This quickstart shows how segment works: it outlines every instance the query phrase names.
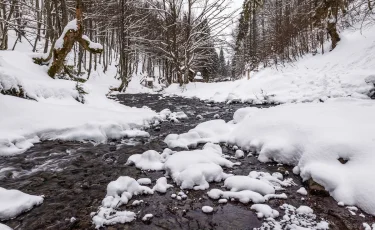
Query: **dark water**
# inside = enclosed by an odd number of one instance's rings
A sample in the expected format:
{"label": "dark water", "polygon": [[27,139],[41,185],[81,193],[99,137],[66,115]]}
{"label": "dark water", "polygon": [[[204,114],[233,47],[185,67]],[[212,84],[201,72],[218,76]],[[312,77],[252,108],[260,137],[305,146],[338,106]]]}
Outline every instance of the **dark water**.
{"label": "dark water", "polygon": [[[29,194],[40,195],[45,195],[44,203],[40,206],[13,219],[2,222],[15,229],[35,230],[44,229],[94,229],[91,220],[90,213],[96,211],[105,195],[107,184],[121,176],[129,176],[135,178],[147,177],[152,179],[153,183],[159,178],[163,176],[163,172],[145,172],[129,166],[124,165],[129,156],[133,154],[140,154],[151,149],[161,152],[167,146],[163,143],[164,137],[171,133],[182,133],[187,131],[203,121],[211,120],[215,114],[219,114],[222,119],[230,120],[237,109],[248,105],[240,104],[210,104],[197,100],[178,97],[170,97],[164,98],[159,95],[120,95],[116,98],[122,103],[130,106],[141,107],[145,105],[156,111],[160,111],[167,108],[173,111],[184,111],[190,118],[179,123],[164,122],[160,125],[160,130],[154,129],[147,130],[152,136],[146,139],[140,138],[117,140],[113,140],[106,144],[95,145],[89,142],[85,143],[52,141],[47,141],[37,144],[24,154],[12,157],[0,158],[0,169],[8,168],[5,172],[0,173],[0,186],[9,189],[18,189]],[[132,201],[123,209],[139,212],[137,220],[128,224],[121,224],[107,227],[106,229],[251,229],[255,227],[260,227],[262,223],[250,209],[250,205],[233,202],[223,205],[208,198],[205,191],[191,191],[186,200],[179,201],[170,198],[171,194],[180,192],[179,188],[172,188],[164,195],[156,194],[148,196],[133,197],[132,200],[141,199],[145,202],[136,208],[131,206]],[[297,207],[301,205],[308,205],[313,208],[318,217],[326,219],[331,225],[331,229],[361,229],[362,223],[367,222],[371,223],[375,221],[372,217],[363,218],[358,216],[353,216],[344,208],[337,206],[337,202],[329,197],[305,196],[305,201],[301,200],[302,196],[296,193],[297,189],[303,186],[298,176],[290,175],[298,185],[288,188],[285,192],[288,196],[288,200],[272,200],[267,203],[275,209],[284,203],[288,203]],[[291,167],[274,164],[261,164],[253,157],[241,160],[243,164],[233,170],[233,174],[247,175],[252,170],[272,172],[291,170]],[[203,214],[200,208],[206,204],[215,208],[215,212],[209,215]],[[152,213],[154,217],[151,222],[145,223],[140,220],[146,213]],[[210,188],[220,188],[222,183],[210,184]],[[234,154],[233,150],[223,147],[225,153]],[[203,116],[204,120],[195,119],[198,114]],[[76,221],[70,222],[71,217],[75,217]]]}

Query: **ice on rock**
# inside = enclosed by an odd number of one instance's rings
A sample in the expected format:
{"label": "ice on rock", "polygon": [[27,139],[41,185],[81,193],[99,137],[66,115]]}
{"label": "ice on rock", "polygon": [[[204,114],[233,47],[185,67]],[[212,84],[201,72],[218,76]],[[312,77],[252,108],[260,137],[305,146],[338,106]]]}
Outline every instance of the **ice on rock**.
{"label": "ice on rock", "polygon": [[257,213],[257,217],[260,218],[267,218],[272,217],[270,218],[275,218],[279,216],[279,212],[278,211],[273,209],[269,206],[265,204],[255,204],[251,206],[251,209],[256,211]]}
{"label": "ice on rock", "polygon": [[13,218],[24,212],[31,210],[33,207],[39,205],[43,203],[44,198],[41,196],[30,195],[22,192],[18,190],[8,190],[4,188],[0,187],[0,220],[5,220]]}
{"label": "ice on rock", "polygon": [[202,212],[207,213],[212,213],[214,209],[212,207],[208,206],[203,206],[202,208]]}
{"label": "ice on rock", "polygon": [[150,185],[152,183],[151,180],[152,179],[146,178],[141,178],[136,181],[141,185]]}
{"label": "ice on rock", "polygon": [[143,219],[141,220],[145,222],[151,220],[153,218],[153,214],[147,214],[143,216],[145,217],[141,218]]}
{"label": "ice on rock", "polygon": [[269,184],[260,180],[254,179],[247,176],[232,176],[225,180],[224,185],[227,189],[229,189],[233,192],[248,190],[259,193],[263,195],[271,194],[275,194],[275,189]]}
{"label": "ice on rock", "polygon": [[161,193],[166,193],[167,189],[173,187],[173,185],[167,183],[167,179],[164,177],[159,178],[156,182],[156,184],[153,188],[153,190],[158,192]]}
{"label": "ice on rock", "polygon": [[208,192],[207,193],[210,198],[216,200],[223,198],[221,199],[232,199],[237,200],[242,203],[246,204],[250,202],[257,203],[263,203],[265,202],[265,198],[260,194],[259,193],[247,190],[236,192],[228,191],[224,191],[217,189],[213,189]]}
{"label": "ice on rock", "polygon": [[152,170],[159,171],[163,169],[163,164],[161,161],[161,155],[157,152],[153,150],[148,150],[150,151],[147,151],[142,154],[135,154],[129,157],[126,163],[126,165],[134,165],[138,168],[144,170]]}
{"label": "ice on rock", "polygon": [[297,190],[297,194],[298,193],[302,195],[306,195],[305,196],[308,194],[307,190],[303,187],[301,187],[301,188]]}

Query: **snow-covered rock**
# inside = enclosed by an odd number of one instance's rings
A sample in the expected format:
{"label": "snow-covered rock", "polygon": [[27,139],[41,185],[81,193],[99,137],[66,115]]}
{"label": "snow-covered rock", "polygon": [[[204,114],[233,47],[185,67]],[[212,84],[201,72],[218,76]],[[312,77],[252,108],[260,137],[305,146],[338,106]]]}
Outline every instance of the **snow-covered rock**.
{"label": "snow-covered rock", "polygon": [[208,206],[203,206],[202,208],[202,212],[207,213],[212,213],[214,209],[212,207]]}
{"label": "snow-covered rock", "polygon": [[275,218],[279,216],[279,212],[278,211],[273,209],[269,206],[265,204],[255,204],[251,206],[251,209],[255,210],[257,213],[257,217],[260,218],[267,218],[272,217],[270,218]]}
{"label": "snow-covered rock", "polygon": [[153,188],[153,190],[158,192],[161,193],[166,193],[167,189],[173,187],[173,185],[167,183],[167,179],[164,177],[159,178],[156,182],[156,184]]}
{"label": "snow-covered rock", "polygon": [[163,169],[163,164],[161,161],[161,157],[159,153],[153,150],[148,150],[150,151],[147,151],[142,154],[135,154],[129,157],[126,163],[126,165],[134,165],[138,168],[144,170],[153,170],[157,171]]}

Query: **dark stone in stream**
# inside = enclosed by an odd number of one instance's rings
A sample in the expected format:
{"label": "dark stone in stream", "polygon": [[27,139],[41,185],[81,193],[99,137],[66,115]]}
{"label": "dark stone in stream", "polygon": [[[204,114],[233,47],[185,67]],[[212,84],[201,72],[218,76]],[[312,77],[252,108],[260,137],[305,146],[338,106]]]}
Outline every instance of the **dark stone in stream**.
{"label": "dark stone in stream", "polygon": [[[167,147],[163,140],[168,134],[186,132],[202,122],[195,117],[198,113],[204,117],[211,118],[216,114],[220,114],[220,118],[228,121],[232,119],[234,111],[242,107],[249,106],[242,104],[210,104],[194,99],[175,97],[162,97],[155,95],[136,94],[138,95],[117,95],[120,103],[141,108],[144,104],[153,110],[160,111],[168,107],[172,112],[181,111],[186,113],[189,118],[180,123],[163,122],[157,126],[161,129],[153,128],[146,130],[151,134],[151,138],[137,138],[118,140],[110,140],[110,144],[104,144],[94,145],[90,142],[82,143],[77,142],[47,141],[37,144],[22,155],[0,158],[0,168],[13,167],[13,169],[0,176],[0,186],[9,189],[17,189],[33,195],[45,195],[45,199],[43,204],[11,220],[2,222],[17,230],[33,230],[50,229],[54,230],[75,229],[94,229],[91,220],[90,213],[96,212],[106,194],[106,188],[109,182],[115,180],[120,176],[129,176],[134,178],[149,177],[153,182],[152,187],[157,179],[164,176],[164,172],[141,171],[132,166],[125,166],[128,157],[134,154],[140,154],[148,150],[154,150],[161,152]],[[207,197],[207,191],[189,191],[187,200],[178,201],[170,196],[181,191],[176,185],[164,194],[157,193],[153,195],[141,196],[134,196],[130,204],[121,206],[121,210],[133,211],[137,213],[137,218],[134,222],[126,224],[119,224],[102,228],[107,230],[128,229],[134,230],[141,229],[153,230],[158,229],[244,229],[248,230],[261,226],[262,222],[250,208],[251,204],[245,205],[235,201],[223,205]],[[312,196],[303,196],[296,193],[297,189],[303,186],[301,179],[292,173],[287,176],[292,178],[297,185],[286,188],[285,192],[288,196],[288,200],[270,200],[268,204],[279,211],[281,217],[285,214],[278,207],[285,203],[298,207],[302,205],[308,205],[313,208],[318,219],[323,218],[329,222],[332,229],[343,230],[348,229],[359,230],[363,222],[374,223],[375,219],[366,215],[366,218],[350,215],[346,209],[338,206],[336,201],[330,197]],[[259,170],[272,173],[278,171],[279,166],[274,163],[260,164],[254,156],[239,160],[243,165],[225,171],[247,176],[251,170]],[[214,207],[215,211],[212,215],[203,214],[201,208],[206,205]],[[145,223],[141,220],[144,215],[149,213],[155,215],[150,223]],[[223,152],[233,156],[235,151],[231,148],[223,146]],[[210,189],[217,188],[222,189],[223,183],[210,183]],[[136,207],[131,206],[132,201],[143,199],[144,203]],[[284,171],[293,172],[291,167],[283,165]],[[70,221],[72,217],[76,218],[75,222]]]}
{"label": "dark stone in stream", "polygon": [[312,195],[315,195],[324,197],[328,197],[330,196],[329,192],[325,190],[325,188],[321,185],[313,180],[314,179],[309,179],[308,182],[308,186]]}

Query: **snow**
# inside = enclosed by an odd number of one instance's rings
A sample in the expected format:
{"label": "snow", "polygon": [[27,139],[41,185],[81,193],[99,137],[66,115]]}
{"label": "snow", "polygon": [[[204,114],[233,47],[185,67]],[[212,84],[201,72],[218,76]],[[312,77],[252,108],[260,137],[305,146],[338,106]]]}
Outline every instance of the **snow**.
{"label": "snow", "polygon": [[107,193],[105,198],[103,199],[102,204],[99,208],[98,212],[93,215],[92,219],[93,223],[97,229],[106,225],[111,225],[119,223],[126,223],[135,220],[136,216],[135,212],[127,211],[122,211],[117,209],[122,205],[127,203],[131,200],[133,196],[137,195],[148,194],[152,194],[155,192],[148,187],[142,186],[134,179],[130,177],[126,176],[121,176],[115,181],[110,182],[107,186]]}
{"label": "snow", "polygon": [[300,206],[297,210],[296,208],[296,213],[299,214],[312,214],[313,212],[313,211],[310,207],[306,206]]}
{"label": "snow", "polygon": [[171,134],[166,137],[164,141],[170,148],[174,148],[178,147],[187,149],[196,147],[200,143],[205,143],[209,142],[216,143],[224,142],[228,139],[228,134],[231,130],[230,126],[226,124],[224,120],[210,120],[212,121],[205,122],[200,124],[196,127],[187,133],[179,134],[181,135],[175,134]]}
{"label": "snow", "polygon": [[370,224],[366,223],[363,223],[363,226],[364,230],[374,230],[375,228],[375,224],[371,224],[373,225],[371,227]]}
{"label": "snow", "polygon": [[221,204],[225,204],[229,201],[226,199],[219,199],[218,203],[219,202]]}
{"label": "snow", "polygon": [[273,209],[269,206],[265,204],[255,204],[251,206],[251,209],[256,211],[257,213],[257,217],[260,218],[267,218],[272,217],[270,218],[275,218],[279,216],[279,212],[278,211]]}
{"label": "snow", "polygon": [[270,185],[260,180],[255,179],[245,176],[236,176],[238,175],[230,177],[229,178],[225,180],[224,185],[227,189],[229,189],[233,192],[243,191],[244,190],[248,190],[262,194],[262,195],[273,194],[275,193],[275,189]]}
{"label": "snow", "polygon": [[143,203],[145,201],[141,200],[135,200],[134,202],[133,200],[132,206],[137,206]]}
{"label": "snow", "polygon": [[148,214],[144,215],[144,217],[142,219],[142,221],[148,221],[153,218],[153,214]]}
{"label": "snow", "polygon": [[126,165],[134,165],[138,168],[144,170],[152,170],[159,171],[163,169],[163,164],[161,161],[161,157],[159,153],[153,150],[148,150],[150,151],[147,151],[142,154],[136,154],[129,157],[126,163]]}
{"label": "snow", "polygon": [[56,40],[55,45],[55,49],[59,49],[63,48],[64,40],[64,38],[66,34],[69,30],[77,31],[78,29],[77,23],[77,19],[73,19],[75,20],[70,21],[65,27],[62,33],[58,39]]}
{"label": "snow", "polygon": [[[375,215],[375,201],[372,197],[372,193],[375,189],[375,184],[371,182],[375,172],[372,168],[375,163],[375,158],[373,152],[375,148],[374,135],[375,125],[372,114],[375,114],[375,103],[372,101],[349,98],[344,99],[331,99],[323,103],[288,104],[266,109],[248,110],[249,114],[243,114],[243,120],[239,119],[237,123],[218,120],[204,122],[188,132],[176,136],[165,142],[171,146],[194,146],[200,143],[212,142],[217,143],[222,142],[237,146],[246,151],[250,151],[258,155],[258,160],[262,162],[276,161],[285,164],[298,166],[292,171],[301,176],[303,180],[312,179],[324,187],[337,201],[341,201],[348,205],[355,205],[370,214]],[[339,158],[350,160],[345,164],[340,163]]]}
{"label": "snow", "polygon": [[0,230],[13,230],[13,229],[1,223],[0,224]]}
{"label": "snow", "polygon": [[224,191],[217,189],[213,189],[206,193],[212,199],[217,200],[222,198],[223,199],[233,199],[237,200],[242,203],[247,204],[250,202],[257,203],[263,203],[265,202],[265,198],[260,194],[259,193],[248,190],[241,191],[237,192],[229,191]]}
{"label": "snow", "polygon": [[164,165],[164,167],[167,176],[171,176],[172,178],[181,189],[188,189],[203,190],[208,188],[209,186],[208,182],[218,182],[232,175],[223,172],[222,165],[229,168],[234,166],[234,163],[222,157],[220,146],[214,146],[207,144],[202,150],[186,151],[178,152],[168,157]]}
{"label": "snow", "polygon": [[[296,213],[297,209],[293,206],[288,204],[284,204],[279,208],[285,211],[284,216],[279,220],[272,217],[267,218],[263,219],[265,220],[260,228],[255,228],[254,230],[280,229],[286,229],[303,230],[301,229],[308,230],[306,229],[313,230],[324,230],[329,229],[329,223],[323,220],[317,222],[316,214],[310,213]],[[270,209],[264,208],[269,212],[270,212]]]}
{"label": "snow", "polygon": [[284,103],[325,101],[329,98],[340,98],[344,97],[363,98],[368,98],[369,90],[374,87],[373,84],[366,83],[365,79],[374,75],[375,69],[375,59],[373,59],[375,35],[375,26],[361,30],[346,30],[340,33],[341,40],[338,46],[331,52],[326,52],[324,55],[318,54],[314,56],[310,54],[291,64],[280,65],[277,67],[270,67],[262,69],[258,72],[252,72],[250,80],[244,79],[231,82],[207,83],[191,83],[185,86],[183,91],[178,84],[173,84],[165,90],[166,94],[178,95],[188,97],[197,97],[203,100],[208,100],[216,102],[222,102],[238,100],[255,104],[260,104],[265,102],[272,103]]}
{"label": "snow", "polygon": [[134,212],[126,211],[116,211],[112,208],[110,208],[100,207],[97,213],[96,214],[93,218],[93,222],[95,226],[96,230],[106,225],[112,225],[120,223],[122,224],[126,223],[131,222],[136,219],[136,215]]}
{"label": "snow", "polygon": [[308,194],[306,189],[303,187],[301,187],[301,188],[297,190],[297,194],[298,193],[302,195],[306,195],[305,196]]}
{"label": "snow", "polygon": [[203,206],[202,208],[202,212],[207,213],[212,213],[214,209],[212,207],[208,206]]}
{"label": "snow", "polygon": [[99,50],[103,50],[103,46],[99,43],[92,42],[88,36],[84,35],[83,34],[82,39],[83,39],[89,43],[89,47],[90,49]]}
{"label": "snow", "polygon": [[[55,139],[78,141],[89,140],[104,144],[108,138],[117,138],[136,136],[148,137],[148,133],[141,130],[160,117],[155,112],[149,109],[141,109],[124,106],[106,97],[109,87],[119,85],[119,81],[99,71],[93,72],[89,80],[81,85],[88,94],[84,96],[84,104],[77,101],[79,95],[74,81],[50,78],[47,74],[47,67],[34,64],[28,54],[16,51],[1,51],[0,56],[0,90],[22,89],[26,97],[34,100],[29,100],[0,94],[0,155],[10,155],[23,153],[35,143],[42,140]],[[110,66],[107,74],[110,75],[115,66]]]}
{"label": "snow", "polygon": [[153,188],[153,190],[158,192],[161,193],[166,193],[167,189],[172,187],[174,186],[167,183],[167,179],[164,177],[159,178],[156,182],[156,184]]}
{"label": "snow", "polygon": [[244,152],[241,150],[237,150],[235,153],[235,158],[243,158],[244,156]]}
{"label": "snow", "polygon": [[13,218],[24,212],[31,210],[33,207],[39,205],[43,203],[44,198],[41,196],[30,195],[22,192],[18,190],[8,190],[4,188],[0,187],[0,220],[5,220]]}
{"label": "snow", "polygon": [[151,179],[147,178],[141,178],[136,181],[141,185],[150,185],[151,183]]}

